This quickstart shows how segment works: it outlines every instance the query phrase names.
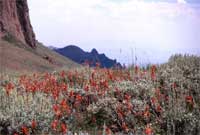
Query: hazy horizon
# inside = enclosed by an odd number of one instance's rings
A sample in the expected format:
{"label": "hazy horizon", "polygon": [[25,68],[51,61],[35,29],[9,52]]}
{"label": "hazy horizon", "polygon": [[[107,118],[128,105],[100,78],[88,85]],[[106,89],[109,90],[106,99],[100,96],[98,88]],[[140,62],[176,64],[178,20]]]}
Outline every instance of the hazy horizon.
{"label": "hazy horizon", "polygon": [[96,48],[99,53],[104,53],[109,57],[115,59],[121,63],[132,64],[132,57],[137,56],[138,64],[153,63],[161,63],[166,61],[173,54],[177,53],[200,54],[200,1],[196,0],[94,0],[76,0],[72,1],[68,0],[61,0],[57,1],[51,0],[36,0],[32,1],[28,1],[29,3],[31,21],[38,40],[48,46],[62,47],[73,44],[81,48],[86,51],[91,51],[92,48]]}

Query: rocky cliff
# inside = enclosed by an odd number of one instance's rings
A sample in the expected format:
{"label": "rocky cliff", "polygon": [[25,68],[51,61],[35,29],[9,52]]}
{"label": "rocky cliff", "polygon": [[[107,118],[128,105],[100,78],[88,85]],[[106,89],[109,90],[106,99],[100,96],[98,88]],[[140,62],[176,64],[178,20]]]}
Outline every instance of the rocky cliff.
{"label": "rocky cliff", "polygon": [[27,2],[27,0],[0,0],[0,38],[6,35],[7,34],[9,34],[13,36],[18,40],[19,40],[24,43],[29,45],[30,47],[35,48],[36,46],[35,34],[34,33],[30,22],[28,5]]}

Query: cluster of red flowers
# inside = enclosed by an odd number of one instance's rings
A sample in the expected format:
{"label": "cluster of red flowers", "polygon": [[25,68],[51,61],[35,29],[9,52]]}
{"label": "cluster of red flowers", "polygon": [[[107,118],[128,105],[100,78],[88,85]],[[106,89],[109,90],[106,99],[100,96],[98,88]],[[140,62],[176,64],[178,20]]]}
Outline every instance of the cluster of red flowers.
{"label": "cluster of red flowers", "polygon": [[14,89],[14,85],[11,83],[8,83],[5,87],[6,93],[9,97],[11,91]]}
{"label": "cluster of red flowers", "polygon": [[[135,66],[134,72],[130,72],[130,70],[120,69],[115,70],[109,69],[99,69],[101,68],[88,69],[91,71],[69,71],[67,72],[63,71],[58,74],[53,74],[47,73],[43,75],[34,74],[33,76],[29,76],[25,75],[20,77],[19,81],[19,85],[24,88],[24,92],[28,93],[32,93],[34,95],[36,92],[48,94],[47,98],[52,98],[52,108],[54,115],[50,125],[51,128],[55,134],[59,132],[64,134],[68,131],[70,127],[66,121],[63,121],[63,118],[74,115],[73,116],[79,119],[81,115],[88,116],[86,108],[90,105],[96,102],[107,95],[112,96],[117,99],[118,104],[116,106],[116,110],[114,110],[117,120],[111,125],[106,127],[106,134],[110,134],[115,131],[114,127],[116,127],[120,130],[126,133],[133,130],[135,126],[128,119],[129,116],[132,115],[137,119],[145,123],[144,133],[147,135],[153,134],[153,128],[154,127],[150,126],[151,121],[151,117],[156,118],[163,120],[161,116],[164,110],[164,105],[168,103],[168,95],[164,93],[162,89],[155,86],[155,90],[152,96],[148,99],[141,94],[139,98],[147,101],[143,110],[139,110],[137,106],[133,104],[132,99],[137,98],[131,93],[124,91],[119,88],[112,85],[112,84],[121,82],[125,81],[129,81],[134,83],[141,79],[147,79],[148,77],[147,71],[149,74],[149,78],[153,83],[156,79],[156,67],[154,64],[149,71],[141,69],[139,66]],[[38,125],[37,121],[34,118],[31,123],[31,128],[25,125],[22,125],[20,134],[28,135],[31,130],[36,130]],[[9,83],[5,86],[6,94],[9,96],[14,87],[13,83]],[[192,105],[194,104],[194,100],[192,96],[186,96],[185,99],[186,103]],[[97,124],[97,118],[92,114],[92,122]],[[81,89],[83,92],[76,91],[73,89]],[[172,84],[174,89],[177,87],[176,84]],[[134,77],[131,73],[134,73]],[[114,91],[110,91],[114,89]]]}
{"label": "cluster of red flowers", "polygon": [[154,80],[156,79],[156,66],[154,64],[151,68],[151,79]]}
{"label": "cluster of red flowers", "polygon": [[[36,120],[32,120],[31,125],[31,127],[29,128],[28,126],[24,125],[22,125],[21,129],[21,133],[24,135],[30,135],[29,131],[30,131],[31,128],[32,132],[33,131],[37,128],[37,124]],[[12,135],[19,135],[21,134],[16,132]]]}

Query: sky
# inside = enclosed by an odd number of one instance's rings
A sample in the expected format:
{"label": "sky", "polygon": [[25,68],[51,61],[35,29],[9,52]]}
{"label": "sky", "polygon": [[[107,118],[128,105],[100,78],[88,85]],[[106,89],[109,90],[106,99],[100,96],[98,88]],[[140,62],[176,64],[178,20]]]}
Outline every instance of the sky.
{"label": "sky", "polygon": [[184,53],[200,55],[200,0],[56,0],[28,0],[31,21],[38,40],[47,46],[63,47],[69,45],[76,45],[87,51],[91,51],[92,48],[96,48],[100,53],[104,53],[109,57],[115,59],[120,62],[129,65],[133,63],[137,57],[136,63],[141,64],[166,62],[171,55],[177,53]]}

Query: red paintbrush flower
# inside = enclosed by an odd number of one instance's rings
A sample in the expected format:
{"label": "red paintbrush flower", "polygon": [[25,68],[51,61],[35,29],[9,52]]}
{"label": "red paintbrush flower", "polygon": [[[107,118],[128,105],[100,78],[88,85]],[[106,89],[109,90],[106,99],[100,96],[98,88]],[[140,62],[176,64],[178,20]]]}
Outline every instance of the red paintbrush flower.
{"label": "red paintbrush flower", "polygon": [[145,129],[145,134],[148,135],[152,135],[153,131],[151,127],[148,125],[147,126]]}
{"label": "red paintbrush flower", "polygon": [[158,105],[156,109],[156,111],[161,113],[162,111],[162,109],[160,105]]}
{"label": "red paintbrush flower", "polygon": [[123,122],[122,124],[122,128],[125,132],[129,132],[127,131],[129,130],[125,122]]}
{"label": "red paintbrush flower", "polygon": [[62,123],[61,126],[61,132],[65,134],[67,131],[67,127],[65,123]]}
{"label": "red paintbrush flower", "polygon": [[8,83],[5,87],[6,93],[9,97],[11,90],[15,89],[14,88],[14,85],[12,83]]}
{"label": "red paintbrush flower", "polygon": [[61,110],[63,111],[67,111],[65,112],[70,113],[70,109],[68,105],[66,100],[64,99],[63,99],[60,104]]}
{"label": "red paintbrush flower", "polygon": [[106,135],[111,135],[111,131],[107,126],[106,129]]}
{"label": "red paintbrush flower", "polygon": [[54,112],[57,112],[59,110],[59,106],[55,104],[54,106],[53,104],[53,108]]}
{"label": "red paintbrush flower", "polygon": [[27,127],[26,126],[22,126],[21,130],[24,135],[28,135],[29,132]]}
{"label": "red paintbrush flower", "polygon": [[130,95],[126,94],[124,96],[125,100],[130,101],[131,97]]}
{"label": "red paintbrush flower", "polygon": [[35,129],[37,125],[36,121],[34,120],[32,120],[31,125],[32,129]]}
{"label": "red paintbrush flower", "polygon": [[62,83],[61,88],[63,91],[67,91],[68,86],[66,85],[68,84]]}
{"label": "red paintbrush flower", "polygon": [[82,100],[82,96],[79,94],[76,95],[76,100],[79,102],[83,101]]}
{"label": "red paintbrush flower", "polygon": [[89,90],[89,86],[87,84],[84,88],[84,91],[88,92]]}
{"label": "red paintbrush flower", "polygon": [[63,79],[65,76],[65,71],[62,71],[60,74],[60,75]]}
{"label": "red paintbrush flower", "polygon": [[56,131],[58,124],[58,120],[54,120],[51,124],[52,129],[55,131]]}
{"label": "red paintbrush flower", "polygon": [[186,96],[185,99],[187,103],[191,104],[195,103],[193,101],[193,97],[191,96]]}
{"label": "red paintbrush flower", "polygon": [[156,79],[156,66],[154,64],[151,68],[151,79],[154,80]]}
{"label": "red paintbrush flower", "polygon": [[156,101],[156,98],[154,97],[152,97],[151,100],[152,105],[155,105]]}
{"label": "red paintbrush flower", "polygon": [[72,91],[70,91],[69,96],[72,97],[74,96],[74,92]]}
{"label": "red paintbrush flower", "polygon": [[145,118],[149,118],[150,116],[150,112],[149,111],[145,111],[143,115],[144,115]]}
{"label": "red paintbrush flower", "polygon": [[61,116],[61,111],[59,106],[57,105],[53,105],[53,109],[56,116],[59,117]]}

